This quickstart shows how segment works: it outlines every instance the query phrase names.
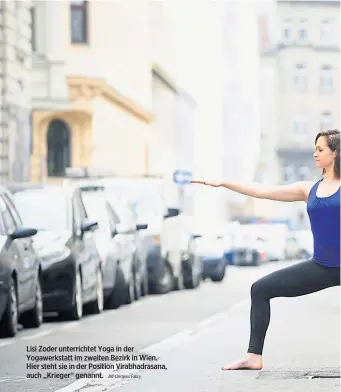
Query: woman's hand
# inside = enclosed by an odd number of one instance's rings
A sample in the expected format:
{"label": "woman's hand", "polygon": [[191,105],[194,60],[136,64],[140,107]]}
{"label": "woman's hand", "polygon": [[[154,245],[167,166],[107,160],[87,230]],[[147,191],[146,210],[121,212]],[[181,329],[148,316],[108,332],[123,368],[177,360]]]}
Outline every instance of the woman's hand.
{"label": "woman's hand", "polygon": [[219,187],[223,184],[220,182],[211,182],[205,181],[193,180],[192,179],[191,184],[199,184],[215,187]]}

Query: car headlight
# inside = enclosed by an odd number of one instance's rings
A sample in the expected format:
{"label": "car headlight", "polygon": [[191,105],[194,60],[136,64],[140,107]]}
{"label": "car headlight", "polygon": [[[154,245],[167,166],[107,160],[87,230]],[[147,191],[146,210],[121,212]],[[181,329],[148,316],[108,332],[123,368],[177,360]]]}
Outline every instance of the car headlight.
{"label": "car headlight", "polygon": [[40,258],[44,264],[50,264],[66,259],[71,253],[70,249],[66,247],[50,252],[46,253],[39,253]]}

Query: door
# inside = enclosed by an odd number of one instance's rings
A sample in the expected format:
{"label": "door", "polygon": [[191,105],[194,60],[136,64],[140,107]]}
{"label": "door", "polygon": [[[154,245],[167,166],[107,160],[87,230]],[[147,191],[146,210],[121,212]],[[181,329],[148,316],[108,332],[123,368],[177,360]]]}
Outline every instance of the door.
{"label": "door", "polygon": [[[130,278],[133,266],[133,262],[135,253],[135,248],[132,243],[131,238],[131,234],[127,233],[117,233],[113,238],[114,245],[118,250],[120,265],[124,274],[126,280],[127,282]],[[123,221],[119,210],[116,205],[108,204],[108,208],[109,216],[112,227],[120,231],[128,231],[129,227],[127,226],[127,222]]]}
{"label": "door", "polygon": [[[79,247],[80,251],[79,256],[80,263],[82,267],[83,276],[83,288],[85,293],[85,298],[89,299],[94,291],[96,286],[96,271],[99,261],[99,256],[97,250],[93,232],[87,231],[81,235],[77,236],[79,243]],[[80,234],[80,229],[82,225],[88,218],[84,205],[81,198],[80,193],[76,192],[73,198],[73,205],[75,217],[77,218],[77,223],[76,225]]]}
{"label": "door", "polygon": [[[11,249],[11,254],[17,274],[18,280],[18,295],[19,305],[26,307],[34,298],[34,287],[36,271],[36,259],[30,251],[30,244],[32,240],[30,238],[11,240],[8,237],[8,245]],[[0,194],[0,203],[1,225],[2,234],[7,236],[14,232],[17,227],[22,223],[14,218],[15,211],[10,206],[8,197],[6,202],[4,194]]]}

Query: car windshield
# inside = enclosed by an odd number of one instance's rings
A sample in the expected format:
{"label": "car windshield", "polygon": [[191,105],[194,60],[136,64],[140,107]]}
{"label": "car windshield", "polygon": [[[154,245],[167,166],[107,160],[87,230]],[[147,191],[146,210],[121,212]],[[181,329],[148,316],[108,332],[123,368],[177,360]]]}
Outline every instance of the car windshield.
{"label": "car windshield", "polygon": [[28,191],[18,192],[14,194],[14,198],[15,204],[20,215],[24,225],[34,227],[41,230],[66,230],[70,228],[69,217],[68,198],[63,192],[53,191],[44,191],[38,190],[36,191]]}
{"label": "car windshield", "polygon": [[110,193],[114,197],[122,197],[130,203],[138,219],[150,218],[154,216],[162,216],[165,212],[165,206],[161,191],[158,187],[150,184],[128,183],[116,184],[107,188],[107,195],[110,200]]}

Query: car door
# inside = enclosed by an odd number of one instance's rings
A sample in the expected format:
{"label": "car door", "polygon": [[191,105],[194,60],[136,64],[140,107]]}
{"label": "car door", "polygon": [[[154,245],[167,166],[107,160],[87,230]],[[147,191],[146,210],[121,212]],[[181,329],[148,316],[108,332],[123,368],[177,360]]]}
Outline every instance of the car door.
{"label": "car door", "polygon": [[[96,245],[93,232],[89,231],[84,232],[80,239],[81,242],[80,247],[82,249],[81,258],[82,268],[84,276],[84,284],[83,286],[84,290],[90,294],[96,286],[96,270],[98,266],[100,258],[96,248]],[[81,197],[80,192],[75,192],[74,201],[73,201],[75,210],[77,213],[80,224],[80,226],[89,218],[86,211]]]}
{"label": "car door", "polygon": [[[30,238],[25,238],[16,240],[20,247],[23,248],[23,254],[25,262],[29,264],[28,272],[30,273],[28,292],[29,290],[29,300],[35,300],[36,284],[36,279],[38,271],[39,265],[39,261],[33,245],[33,237],[28,237]],[[4,192],[3,196],[7,206],[14,220],[16,227],[21,227],[23,224],[21,220],[20,216],[13,202],[8,195]]]}
{"label": "car door", "polygon": [[[120,265],[124,274],[126,281],[130,280],[130,276],[132,269],[132,264],[133,258],[131,246],[129,242],[128,234],[123,234],[119,233],[114,235],[113,239],[114,245],[118,252]],[[121,216],[119,215],[118,210],[116,204],[114,207],[111,203],[107,205],[111,225],[119,230],[122,229],[126,229],[125,223],[121,220]]]}
{"label": "car door", "polygon": [[[19,305],[25,307],[34,298],[32,293],[33,289],[36,270],[35,269],[35,259],[33,259],[26,248],[27,246],[27,239],[21,239],[11,240],[8,237],[8,247],[11,248],[11,256],[13,257],[14,267],[16,269],[18,281],[18,293]],[[2,234],[7,236],[14,232],[14,231],[19,225],[15,220],[12,214],[11,210],[4,197],[3,192],[0,196],[1,229]]]}

